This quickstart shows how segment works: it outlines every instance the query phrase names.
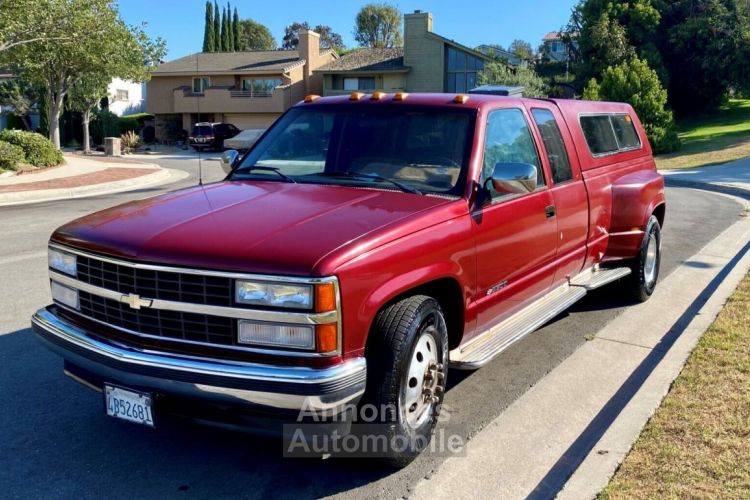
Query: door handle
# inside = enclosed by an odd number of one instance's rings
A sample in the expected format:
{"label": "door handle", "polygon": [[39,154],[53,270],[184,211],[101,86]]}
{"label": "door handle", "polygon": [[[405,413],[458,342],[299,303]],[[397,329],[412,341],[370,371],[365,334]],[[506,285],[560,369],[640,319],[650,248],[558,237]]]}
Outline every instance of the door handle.
{"label": "door handle", "polygon": [[545,208],[545,212],[546,218],[551,218],[555,217],[556,213],[556,209],[554,205],[550,205]]}

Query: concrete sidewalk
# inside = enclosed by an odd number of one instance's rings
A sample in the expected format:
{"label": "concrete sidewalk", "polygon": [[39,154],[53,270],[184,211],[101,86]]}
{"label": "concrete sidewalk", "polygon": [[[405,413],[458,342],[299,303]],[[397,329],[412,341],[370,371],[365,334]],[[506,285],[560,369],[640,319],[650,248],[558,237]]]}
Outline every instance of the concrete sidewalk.
{"label": "concrete sidewalk", "polygon": [[22,204],[116,193],[179,180],[187,176],[186,172],[170,169],[164,169],[155,164],[119,158],[108,158],[100,156],[84,157],[77,154],[65,154],[65,164],[35,172],[0,178],[0,206]]}
{"label": "concrete sidewalk", "polygon": [[721,165],[689,169],[663,170],[659,172],[664,175],[668,185],[700,188],[750,199],[750,158],[746,158]]}

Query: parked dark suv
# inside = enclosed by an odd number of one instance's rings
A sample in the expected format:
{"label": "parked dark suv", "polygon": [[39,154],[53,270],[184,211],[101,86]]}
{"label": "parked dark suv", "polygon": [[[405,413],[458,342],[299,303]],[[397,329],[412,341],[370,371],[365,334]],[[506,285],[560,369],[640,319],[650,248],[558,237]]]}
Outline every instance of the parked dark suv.
{"label": "parked dark suv", "polygon": [[200,122],[195,124],[189,137],[189,145],[197,151],[200,149],[211,149],[222,150],[224,140],[235,136],[240,133],[240,129],[229,123],[220,123]]}

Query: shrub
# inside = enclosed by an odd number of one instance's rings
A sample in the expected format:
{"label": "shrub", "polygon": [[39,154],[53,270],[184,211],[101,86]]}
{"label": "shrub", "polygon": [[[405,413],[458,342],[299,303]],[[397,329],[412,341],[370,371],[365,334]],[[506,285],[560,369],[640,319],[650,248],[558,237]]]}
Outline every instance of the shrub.
{"label": "shrub", "polygon": [[18,163],[25,162],[25,157],[23,149],[11,143],[0,140],[0,170],[16,170]]}
{"label": "shrub", "polygon": [[19,147],[23,150],[26,162],[36,167],[53,166],[62,163],[63,159],[62,153],[53,146],[52,142],[38,133],[14,130],[5,130],[0,133],[0,141],[5,141]]}
{"label": "shrub", "polygon": [[642,122],[655,153],[663,153],[673,151],[680,147],[680,142],[671,110],[666,109],[667,93],[661,84],[657,73],[648,66],[647,62],[634,57],[616,66],[610,66],[604,70],[600,84],[594,79],[590,80],[584,91],[584,98],[591,99],[621,102],[627,102],[631,104]]}
{"label": "shrub", "polygon": [[93,144],[102,144],[104,137],[117,137],[121,135],[120,128],[119,117],[107,110],[103,110],[96,108],[93,114],[93,118],[90,127],[91,140]]}
{"label": "shrub", "polygon": [[503,62],[491,62],[486,64],[484,70],[479,73],[478,78],[480,85],[490,84],[495,85],[524,86],[523,95],[527,97],[547,97],[548,91],[544,82],[531,68],[519,66],[512,70]]}
{"label": "shrub", "polygon": [[140,137],[133,130],[121,135],[121,144],[124,152],[130,152],[136,149],[139,145],[140,141]]}
{"label": "shrub", "polygon": [[119,117],[120,134],[124,134],[130,131],[139,132],[143,126],[143,122],[154,118],[154,115],[146,113],[137,113],[135,114]]}

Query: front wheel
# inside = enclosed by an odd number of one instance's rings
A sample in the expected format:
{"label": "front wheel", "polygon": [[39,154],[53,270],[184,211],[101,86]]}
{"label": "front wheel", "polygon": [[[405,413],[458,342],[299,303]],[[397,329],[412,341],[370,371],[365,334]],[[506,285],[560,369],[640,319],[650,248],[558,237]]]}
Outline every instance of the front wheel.
{"label": "front wheel", "polygon": [[652,215],[649,219],[641,247],[635,258],[630,261],[631,274],[627,278],[626,283],[627,291],[634,301],[639,302],[644,302],[649,299],[655,289],[660,269],[661,255],[661,238],[660,225],[657,218]]}
{"label": "front wheel", "polygon": [[444,394],[447,373],[448,351],[448,337],[446,324],[440,306],[436,300],[428,296],[416,295],[392,304],[378,314],[371,340],[368,346],[368,387],[362,403],[373,405],[379,418],[375,425],[369,428],[386,438],[387,449],[378,455],[391,465],[402,467],[408,464],[427,447],[437,423]]}

